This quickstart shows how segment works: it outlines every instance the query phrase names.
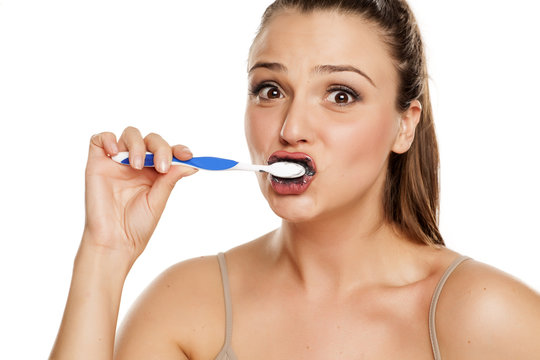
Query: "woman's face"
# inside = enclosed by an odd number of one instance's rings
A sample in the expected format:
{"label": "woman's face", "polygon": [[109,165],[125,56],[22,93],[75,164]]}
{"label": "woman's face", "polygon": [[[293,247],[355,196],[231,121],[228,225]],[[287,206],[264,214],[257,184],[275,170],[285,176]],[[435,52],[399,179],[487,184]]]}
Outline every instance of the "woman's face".
{"label": "woman's face", "polygon": [[381,200],[388,155],[395,148],[401,122],[395,103],[398,80],[392,60],[375,28],[358,16],[325,11],[304,14],[294,11],[283,11],[273,17],[252,46],[248,64],[250,93],[247,104],[245,123],[246,135],[253,163],[263,164],[280,160],[301,161],[316,173],[312,176],[306,176],[291,183],[263,173],[257,175],[262,192],[276,214],[289,221],[300,222],[331,215],[341,216],[344,212],[381,209]]}

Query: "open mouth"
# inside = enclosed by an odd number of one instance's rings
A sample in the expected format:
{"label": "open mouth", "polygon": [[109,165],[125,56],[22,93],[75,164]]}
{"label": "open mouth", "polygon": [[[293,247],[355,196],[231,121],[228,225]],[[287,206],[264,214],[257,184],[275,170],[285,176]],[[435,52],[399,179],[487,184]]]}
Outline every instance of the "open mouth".
{"label": "open mouth", "polygon": [[277,151],[270,156],[268,160],[268,165],[282,161],[295,163],[304,167],[306,171],[303,176],[296,178],[282,178],[270,175],[269,176],[273,188],[277,193],[286,195],[289,194],[300,194],[306,191],[313,178],[316,173],[316,168],[315,163],[311,157],[304,153],[291,153],[284,151]]}

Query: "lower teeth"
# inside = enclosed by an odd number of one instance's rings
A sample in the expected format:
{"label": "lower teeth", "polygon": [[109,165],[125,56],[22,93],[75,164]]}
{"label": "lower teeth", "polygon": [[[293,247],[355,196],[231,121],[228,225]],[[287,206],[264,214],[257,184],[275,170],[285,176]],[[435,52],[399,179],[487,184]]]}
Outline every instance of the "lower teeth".
{"label": "lower teeth", "polygon": [[304,176],[297,178],[282,178],[274,176],[272,176],[272,179],[278,183],[283,184],[306,184],[307,182],[307,178],[308,177]]}

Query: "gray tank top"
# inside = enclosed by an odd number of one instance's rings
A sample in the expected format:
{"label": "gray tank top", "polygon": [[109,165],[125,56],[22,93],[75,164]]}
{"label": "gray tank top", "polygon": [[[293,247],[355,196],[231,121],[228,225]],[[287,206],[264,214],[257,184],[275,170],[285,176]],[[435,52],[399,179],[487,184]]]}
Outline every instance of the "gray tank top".
{"label": "gray tank top", "polygon": [[[226,315],[226,322],[225,341],[221,350],[215,359],[216,360],[238,360],[231,346],[232,332],[232,309],[228,275],[224,253],[219,253],[218,257],[222,278]],[[460,256],[448,267],[436,286],[433,294],[429,312],[429,329],[430,337],[434,358],[434,360],[441,360],[435,325],[435,316],[437,304],[440,294],[445,283],[451,274],[461,263],[470,258],[465,256]]]}

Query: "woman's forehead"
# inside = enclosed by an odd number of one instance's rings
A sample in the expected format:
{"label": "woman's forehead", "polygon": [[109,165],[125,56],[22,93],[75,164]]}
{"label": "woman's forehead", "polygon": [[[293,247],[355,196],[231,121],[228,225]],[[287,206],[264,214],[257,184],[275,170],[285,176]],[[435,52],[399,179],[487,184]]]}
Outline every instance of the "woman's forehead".
{"label": "woman's forehead", "polygon": [[289,68],[301,66],[311,69],[317,66],[329,64],[348,64],[361,68],[368,73],[373,74],[373,80],[377,82],[375,78],[388,77],[388,72],[394,72],[393,62],[376,26],[357,15],[344,14],[334,11],[316,11],[304,14],[297,11],[287,10],[278,13],[268,22],[254,42],[251,49],[249,59],[249,68],[259,62],[274,62],[282,64]]}

